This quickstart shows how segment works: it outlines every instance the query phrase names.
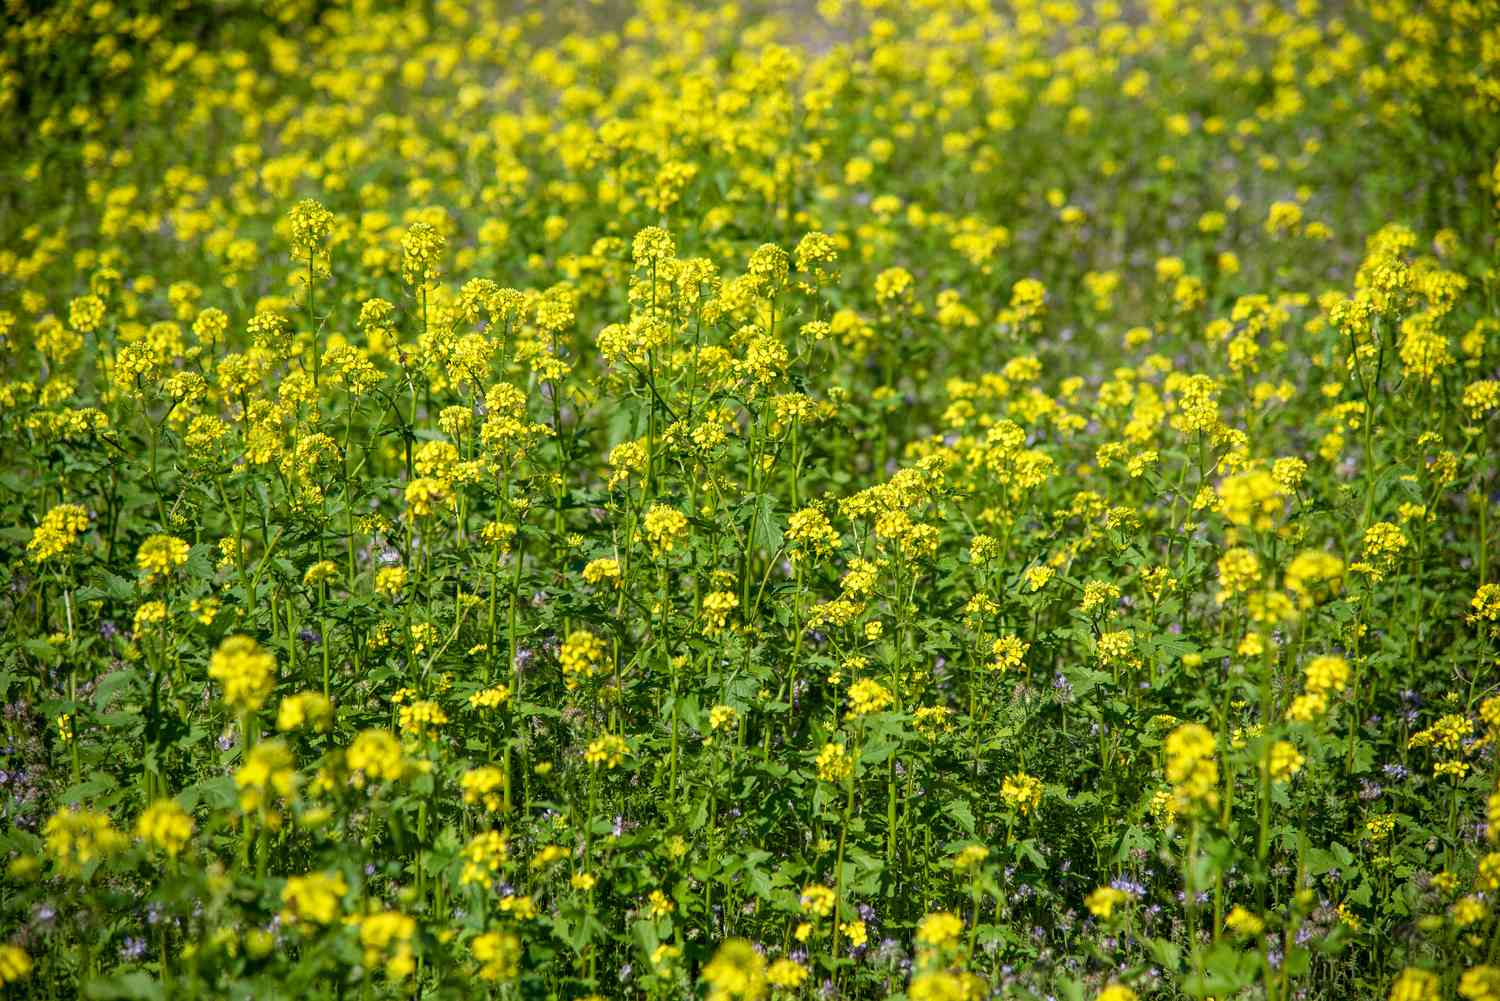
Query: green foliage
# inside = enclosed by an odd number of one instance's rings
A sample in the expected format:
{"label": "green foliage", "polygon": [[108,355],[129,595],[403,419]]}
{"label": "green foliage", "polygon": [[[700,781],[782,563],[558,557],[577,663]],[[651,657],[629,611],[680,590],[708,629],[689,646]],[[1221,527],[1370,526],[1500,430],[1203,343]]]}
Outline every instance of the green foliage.
{"label": "green foliage", "polygon": [[443,0],[409,7],[362,1],[260,5],[9,4],[0,57],[0,110],[15,136],[0,156],[0,631],[0,990],[33,998],[911,998],[1500,998],[1496,660],[1497,222],[1495,3],[1272,5],[895,3],[554,5],[513,13]]}

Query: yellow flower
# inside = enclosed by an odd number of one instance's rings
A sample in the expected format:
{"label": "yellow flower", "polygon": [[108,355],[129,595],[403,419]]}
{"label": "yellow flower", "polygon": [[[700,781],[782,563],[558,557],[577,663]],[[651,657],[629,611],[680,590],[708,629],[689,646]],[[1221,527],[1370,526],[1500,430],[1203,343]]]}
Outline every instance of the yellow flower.
{"label": "yellow flower", "polygon": [[1179,807],[1200,806],[1210,808],[1217,803],[1218,768],[1215,759],[1215,738],[1209,730],[1200,724],[1188,723],[1177,727],[1168,737],[1164,746],[1166,757],[1166,777],[1174,786],[1174,794],[1179,802]]}
{"label": "yellow flower", "polygon": [[422,287],[435,282],[440,275],[440,257],[446,246],[446,239],[430,222],[419,220],[413,223],[402,238],[402,277],[407,284]]}
{"label": "yellow flower", "polygon": [[190,614],[201,624],[205,626],[212,625],[222,606],[220,599],[212,596],[200,598],[195,598],[190,601],[189,606]]}
{"label": "yellow flower", "polygon": [[32,961],[23,948],[13,944],[0,944],[0,985],[15,983],[29,977],[33,966]]}
{"label": "yellow flower", "polygon": [[159,849],[170,858],[176,858],[192,837],[194,826],[191,815],[173,799],[163,799],[153,803],[145,809],[137,819],[136,833],[142,840]]}
{"label": "yellow flower", "polygon": [[1320,692],[1316,692],[1296,696],[1289,706],[1286,714],[1288,719],[1297,722],[1310,722],[1318,718],[1327,710],[1328,702],[1327,696]]}
{"label": "yellow flower", "polygon": [[1466,1001],[1500,1001],[1500,968],[1490,965],[1484,964],[1467,969],[1458,980],[1458,995]]}
{"label": "yellow flower", "polygon": [[954,858],[953,864],[955,871],[962,872],[977,868],[988,858],[990,853],[988,848],[982,845],[969,845],[962,849]]}
{"label": "yellow flower", "polygon": [[508,685],[498,684],[481,690],[471,695],[468,701],[469,708],[480,709],[494,709],[505,705],[511,699],[511,691]]}
{"label": "yellow flower", "polygon": [[679,510],[656,503],[646,513],[643,520],[644,533],[653,553],[659,555],[672,552],[688,527],[688,519]]}
{"label": "yellow flower", "polygon": [[582,576],[585,582],[592,585],[608,584],[613,587],[619,588],[621,581],[621,569],[618,561],[611,558],[592,559],[582,570]]}
{"label": "yellow flower", "polygon": [[948,969],[928,969],[914,975],[907,990],[907,996],[913,1001],[982,1001],[988,994],[985,982],[976,975],[965,971],[955,971]]}
{"label": "yellow flower", "polygon": [[469,805],[482,804],[485,809],[491,812],[499,811],[503,804],[501,793],[505,784],[505,775],[501,768],[493,766],[483,766],[465,772],[460,781],[460,786],[464,803]]}
{"label": "yellow flower", "polygon": [[239,791],[239,804],[242,812],[249,813],[267,810],[275,798],[289,799],[296,790],[296,775],[292,753],[279,741],[263,741],[251,749],[233,778]]}
{"label": "yellow flower", "polygon": [[463,851],[464,865],[459,884],[465,886],[472,884],[488,885],[498,874],[503,866],[509,859],[509,840],[503,833],[491,830],[478,833],[470,839]]}
{"label": "yellow flower", "polygon": [[1028,590],[1033,592],[1041,590],[1055,575],[1055,569],[1045,566],[1035,566],[1028,569],[1024,575]]}
{"label": "yellow flower", "polygon": [[399,566],[383,567],[377,571],[375,579],[375,591],[395,601],[405,587],[407,580],[407,572],[404,567]]}
{"label": "yellow flower", "polygon": [[1300,770],[1304,762],[1304,758],[1290,742],[1283,740],[1275,743],[1269,751],[1268,762],[1269,773],[1274,782],[1286,782]]}
{"label": "yellow flower", "polygon": [[1106,665],[1122,662],[1130,656],[1134,647],[1134,636],[1130,630],[1119,630],[1101,633],[1096,641],[1096,649],[1100,662]]}
{"label": "yellow flower", "polygon": [[166,604],[160,601],[143,602],[137,609],[133,619],[133,631],[139,637],[147,633],[152,625],[164,622],[168,619],[168,610]]}
{"label": "yellow flower", "polygon": [[1260,563],[1255,554],[1247,548],[1239,547],[1226,552],[1218,561],[1219,589],[1215,600],[1221,605],[1232,597],[1248,590],[1260,581],[1261,575]]}
{"label": "yellow flower", "polygon": [[801,911],[820,917],[825,917],[832,913],[836,900],[834,889],[818,884],[810,884],[802,888],[800,900]]}
{"label": "yellow flower", "polygon": [[795,563],[807,559],[815,560],[831,554],[838,547],[839,537],[822,511],[816,508],[808,507],[793,513],[788,520],[786,534],[791,558]]}
{"label": "yellow flower", "polygon": [[499,907],[502,912],[510,915],[519,921],[528,921],[534,919],[537,913],[532,897],[526,896],[507,895],[500,900]]}
{"label": "yellow flower", "polygon": [[1437,974],[1414,967],[1408,967],[1394,980],[1388,1001],[1439,1001],[1441,996],[1440,979]]}
{"label": "yellow flower", "polygon": [[1031,646],[1013,635],[1005,635],[995,639],[991,646],[992,660],[989,665],[993,669],[1001,671],[1016,669],[1022,664],[1025,656]]}
{"label": "yellow flower", "polygon": [[767,982],[774,988],[793,992],[805,982],[809,975],[807,968],[794,960],[783,958],[772,963],[768,969],[766,975]]}
{"label": "yellow flower", "polygon": [[305,727],[318,732],[328,732],[333,722],[333,703],[319,692],[303,692],[283,699],[278,706],[276,726],[278,731],[287,732]]}
{"label": "yellow flower", "polygon": [[1477,622],[1500,622],[1500,584],[1489,583],[1481,585],[1476,591],[1470,605],[1472,611],[1467,620],[1471,625]]}
{"label": "yellow flower", "polygon": [[1489,915],[1489,908],[1486,902],[1478,895],[1468,895],[1456,901],[1451,909],[1451,914],[1456,927],[1463,928],[1477,923]]}
{"label": "yellow flower", "polygon": [[704,621],[703,632],[705,636],[716,636],[726,629],[728,618],[739,605],[739,598],[730,591],[714,591],[704,596],[702,603]]}
{"label": "yellow flower", "polygon": [[309,260],[322,249],[335,220],[331,212],[314,199],[303,199],[294,205],[287,215],[294,257],[300,260]]}
{"label": "yellow flower", "polygon": [[363,951],[363,964],[370,969],[382,968],[389,980],[403,980],[415,970],[415,956],[411,943],[416,933],[416,921],[412,918],[394,911],[383,911],[364,916],[358,920],[358,938]]}
{"label": "yellow flower", "polygon": [[596,739],[590,742],[585,754],[585,761],[591,765],[612,769],[621,764],[629,750],[627,743],[620,736],[611,734]]}
{"label": "yellow flower", "polygon": [[767,988],[767,972],[765,959],[747,940],[732,939],[722,943],[711,960],[701,970],[701,979],[709,985],[708,998],[712,1001],[757,1001],[765,995]]}
{"label": "yellow flower", "polygon": [[310,933],[314,930],[307,925],[326,926],[335,923],[341,912],[342,899],[349,889],[342,876],[335,872],[314,872],[301,876],[289,877],[281,892],[282,908],[280,912],[281,922],[290,926],[303,925],[303,930]]}
{"label": "yellow flower", "polygon": [[136,561],[138,568],[150,578],[167,575],[184,565],[188,558],[190,547],[184,540],[164,534],[156,534],[149,537],[142,543],[137,552]]}
{"label": "yellow flower", "polygon": [[1004,780],[1001,791],[1003,800],[1023,817],[1035,810],[1041,802],[1044,786],[1040,779],[1022,772],[1018,772],[1007,776]]}
{"label": "yellow flower", "polygon": [[66,808],[54,814],[43,827],[43,835],[47,853],[52,859],[56,870],[64,876],[76,878],[82,876],[85,868],[109,857],[124,849],[128,842],[126,836],[113,827],[110,817],[106,814],[83,809]]}
{"label": "yellow flower", "polygon": [[87,530],[89,521],[86,509],[79,504],[59,504],[48,511],[27,544],[28,556],[35,562],[40,563],[60,557],[74,544],[82,533]]}
{"label": "yellow flower", "polygon": [[1085,898],[1085,903],[1090,913],[1099,918],[1107,920],[1112,916],[1115,907],[1123,904],[1129,901],[1130,897],[1125,891],[1109,886],[1100,886]]}
{"label": "yellow flower", "polygon": [[559,655],[560,664],[566,683],[570,688],[576,687],[580,678],[590,678],[604,667],[608,651],[604,641],[589,631],[580,629],[570,633],[562,645]]}
{"label": "yellow flower", "polygon": [[1370,526],[1365,532],[1363,537],[1365,558],[1377,566],[1388,566],[1394,562],[1397,556],[1407,548],[1409,541],[1399,527],[1389,522],[1379,522]]}
{"label": "yellow flower", "polygon": [[512,932],[490,931],[477,936],[469,943],[470,953],[480,965],[478,975],[481,980],[488,982],[511,981],[518,976],[523,948],[520,938]]}
{"label": "yellow flower", "polygon": [[398,714],[401,731],[405,734],[422,739],[428,739],[436,736],[440,729],[449,722],[449,718],[438,703],[429,699],[423,699],[401,707]]}
{"label": "yellow flower", "polygon": [[1226,477],[1219,487],[1219,512],[1233,525],[1264,530],[1271,526],[1273,516],[1281,511],[1283,503],[1281,487],[1270,474],[1262,471],[1253,471]]}
{"label": "yellow flower", "polygon": [[362,788],[367,780],[380,781],[399,781],[406,775],[407,767],[400,743],[386,730],[370,729],[359,733],[345,753],[346,764],[352,775],[352,783],[355,788]]}
{"label": "yellow flower", "polygon": [[852,773],[853,763],[843,743],[825,743],[819,752],[815,763],[819,780],[835,784],[842,783]]}
{"label": "yellow flower", "polygon": [[894,700],[890,692],[878,683],[868,678],[855,682],[849,689],[849,698],[850,702],[849,717],[859,717],[880,712],[890,706]]}
{"label": "yellow flower", "polygon": [[733,728],[738,722],[738,712],[734,707],[726,705],[716,705],[709,712],[709,724],[712,731],[716,732]]}
{"label": "yellow flower", "polygon": [[957,943],[964,929],[962,920],[954,914],[947,912],[935,912],[925,915],[918,924],[915,937],[918,945],[931,949],[941,949]]}
{"label": "yellow flower", "polygon": [[276,665],[275,655],[261,648],[252,637],[236,635],[225,638],[211,658],[208,673],[210,677],[220,682],[224,690],[223,700],[233,709],[239,712],[252,712],[258,709],[271,693],[275,683]]}
{"label": "yellow flower", "polygon": [[1265,930],[1265,924],[1261,919],[1243,907],[1236,905],[1225,918],[1225,926],[1235,934],[1249,938],[1257,937]]}

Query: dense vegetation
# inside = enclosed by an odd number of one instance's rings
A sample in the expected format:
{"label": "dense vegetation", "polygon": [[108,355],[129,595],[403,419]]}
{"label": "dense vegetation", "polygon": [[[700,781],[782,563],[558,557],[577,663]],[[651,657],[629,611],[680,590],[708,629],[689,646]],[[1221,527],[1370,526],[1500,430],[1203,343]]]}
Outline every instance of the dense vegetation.
{"label": "dense vegetation", "polygon": [[961,2],[546,4],[505,14],[489,4],[6,2],[0,57],[0,817],[0,992],[16,997],[670,999],[1293,998],[1500,1001],[1500,673],[1496,466],[1500,443],[1500,8],[1494,0]]}

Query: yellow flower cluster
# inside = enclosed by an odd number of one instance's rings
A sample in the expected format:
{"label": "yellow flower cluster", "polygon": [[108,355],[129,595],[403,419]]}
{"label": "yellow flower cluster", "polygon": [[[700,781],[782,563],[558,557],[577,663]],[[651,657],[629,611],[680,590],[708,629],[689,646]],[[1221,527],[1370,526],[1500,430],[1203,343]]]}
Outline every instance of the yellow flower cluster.
{"label": "yellow flower cluster", "polygon": [[1190,812],[1199,808],[1212,809],[1217,805],[1219,773],[1216,758],[1216,742],[1212,732],[1201,724],[1189,723],[1177,727],[1167,738],[1163,747],[1166,758],[1165,777],[1173,787],[1173,796],[1179,812]]}
{"label": "yellow flower cluster", "polygon": [[87,511],[81,504],[59,504],[48,511],[28,542],[27,547],[30,558],[38,564],[57,559],[76,543],[80,535],[87,530],[89,522]]}
{"label": "yellow flower cluster", "polygon": [[164,799],[150,804],[137,818],[136,833],[142,840],[163,852],[169,858],[176,858],[191,839],[194,831],[194,825],[191,815],[176,800]]}
{"label": "yellow flower cluster", "polygon": [[211,658],[208,671],[209,676],[221,684],[225,703],[237,712],[252,712],[258,709],[271,694],[276,678],[276,660],[274,654],[261,648],[254,638],[242,634],[225,638]]}

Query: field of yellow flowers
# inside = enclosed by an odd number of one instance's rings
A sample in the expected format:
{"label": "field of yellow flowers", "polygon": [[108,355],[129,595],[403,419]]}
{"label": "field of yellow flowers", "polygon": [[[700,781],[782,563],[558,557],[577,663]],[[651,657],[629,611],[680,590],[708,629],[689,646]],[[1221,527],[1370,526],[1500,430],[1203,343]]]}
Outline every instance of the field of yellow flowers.
{"label": "field of yellow flowers", "polygon": [[455,0],[0,0],[0,995],[17,998],[582,1001],[1344,999],[1500,1001],[1500,3],[1495,0],[866,0],[495,4]]}

